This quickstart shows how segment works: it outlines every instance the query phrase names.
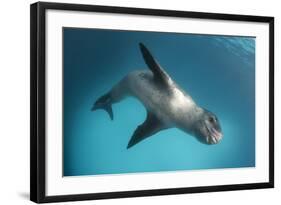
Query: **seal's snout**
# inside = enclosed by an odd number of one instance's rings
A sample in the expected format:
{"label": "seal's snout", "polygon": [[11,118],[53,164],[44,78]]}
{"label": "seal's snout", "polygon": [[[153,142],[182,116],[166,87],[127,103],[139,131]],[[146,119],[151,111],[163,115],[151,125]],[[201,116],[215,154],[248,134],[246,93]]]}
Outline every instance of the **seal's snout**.
{"label": "seal's snout", "polygon": [[209,135],[207,137],[207,143],[210,144],[216,144],[221,141],[221,140],[223,136],[222,132],[221,131],[217,131],[215,128],[211,128],[207,130],[209,130]]}
{"label": "seal's snout", "polygon": [[221,128],[220,123],[218,119],[214,114],[209,111],[205,110],[204,115],[204,119],[203,123],[204,125],[202,129],[202,135],[204,136],[206,145],[207,144],[218,144],[222,139],[223,138],[223,134]]}

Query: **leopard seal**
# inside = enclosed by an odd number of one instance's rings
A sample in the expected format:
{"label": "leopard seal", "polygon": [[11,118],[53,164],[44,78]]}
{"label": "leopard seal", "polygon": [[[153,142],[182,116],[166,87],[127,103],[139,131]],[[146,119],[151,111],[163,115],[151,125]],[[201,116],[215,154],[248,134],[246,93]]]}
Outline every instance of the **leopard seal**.
{"label": "leopard seal", "polygon": [[91,110],[94,111],[100,109],[104,109],[109,115],[112,121],[113,117],[112,104],[117,103],[129,96],[132,96],[138,99],[145,107],[147,111],[147,116],[145,121],[136,128],[127,146],[127,149],[160,131],[167,129],[176,127],[187,133],[196,137],[201,142],[205,144],[216,144],[221,140],[223,135],[219,121],[215,114],[197,105],[190,95],[189,95],[177,85],[152,55],[148,49],[141,42],[139,45],[141,53],[147,66],[151,70],[139,70],[133,71],[127,75],[108,92],[99,98],[94,104]]}

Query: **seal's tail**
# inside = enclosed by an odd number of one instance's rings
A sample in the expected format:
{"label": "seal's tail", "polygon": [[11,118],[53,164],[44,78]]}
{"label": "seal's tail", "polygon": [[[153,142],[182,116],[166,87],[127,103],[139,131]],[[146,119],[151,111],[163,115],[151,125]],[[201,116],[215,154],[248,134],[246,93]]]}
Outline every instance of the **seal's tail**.
{"label": "seal's tail", "polygon": [[113,114],[112,105],[112,101],[109,93],[108,93],[104,95],[99,98],[94,104],[91,110],[94,111],[98,109],[104,109],[109,115],[111,120],[113,120]]}

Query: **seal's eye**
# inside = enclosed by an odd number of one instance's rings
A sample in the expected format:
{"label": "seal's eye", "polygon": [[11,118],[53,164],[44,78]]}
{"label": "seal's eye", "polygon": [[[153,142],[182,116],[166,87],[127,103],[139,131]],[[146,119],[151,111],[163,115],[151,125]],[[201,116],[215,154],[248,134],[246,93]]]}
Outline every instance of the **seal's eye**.
{"label": "seal's eye", "polygon": [[215,120],[213,117],[209,117],[209,121],[212,123],[216,121]]}

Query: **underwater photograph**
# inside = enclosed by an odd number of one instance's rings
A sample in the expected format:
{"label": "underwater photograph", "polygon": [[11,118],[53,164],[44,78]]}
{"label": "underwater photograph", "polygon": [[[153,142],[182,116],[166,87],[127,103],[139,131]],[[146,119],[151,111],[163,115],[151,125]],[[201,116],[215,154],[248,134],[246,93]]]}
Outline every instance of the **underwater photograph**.
{"label": "underwater photograph", "polygon": [[77,28],[63,27],[63,176],[74,176],[162,172],[255,167],[255,37],[249,36],[236,36],[159,32],[115,30],[87,28]]}

